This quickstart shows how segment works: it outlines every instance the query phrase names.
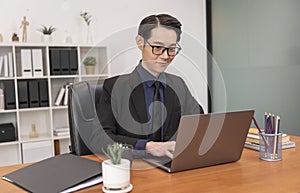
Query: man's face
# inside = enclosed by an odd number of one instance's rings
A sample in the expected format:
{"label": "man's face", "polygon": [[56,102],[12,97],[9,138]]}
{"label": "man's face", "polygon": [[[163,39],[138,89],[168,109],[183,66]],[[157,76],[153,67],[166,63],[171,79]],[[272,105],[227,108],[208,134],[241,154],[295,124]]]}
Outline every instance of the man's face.
{"label": "man's face", "polygon": [[151,30],[151,36],[146,42],[143,38],[143,43],[141,47],[139,44],[139,48],[142,52],[142,66],[155,77],[158,77],[160,73],[164,72],[170,63],[171,63],[175,56],[169,56],[166,49],[161,55],[156,55],[152,53],[152,48],[149,44],[153,46],[161,46],[169,48],[170,47],[175,47],[177,42],[177,35],[175,31],[171,29],[169,29],[162,27],[158,27]]}

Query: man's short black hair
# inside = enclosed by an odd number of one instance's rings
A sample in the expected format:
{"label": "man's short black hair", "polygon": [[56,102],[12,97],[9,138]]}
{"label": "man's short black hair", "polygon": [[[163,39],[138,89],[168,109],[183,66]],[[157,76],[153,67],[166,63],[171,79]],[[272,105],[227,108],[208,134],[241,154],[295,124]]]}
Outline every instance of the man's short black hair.
{"label": "man's short black hair", "polygon": [[151,34],[151,30],[159,26],[165,27],[166,28],[171,29],[175,31],[177,35],[177,43],[180,39],[180,36],[182,32],[181,29],[182,24],[174,17],[170,15],[166,14],[160,14],[156,15],[152,15],[148,16],[142,20],[139,26],[138,30],[138,34],[142,36],[145,40],[148,40],[150,38]]}

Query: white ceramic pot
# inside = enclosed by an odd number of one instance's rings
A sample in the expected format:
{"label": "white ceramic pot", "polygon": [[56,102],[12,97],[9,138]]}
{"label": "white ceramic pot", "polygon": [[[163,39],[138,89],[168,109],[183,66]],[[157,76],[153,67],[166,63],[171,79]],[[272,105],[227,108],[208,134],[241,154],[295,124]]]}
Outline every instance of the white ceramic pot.
{"label": "white ceramic pot", "polygon": [[52,36],[50,35],[42,35],[41,38],[42,38],[42,42],[45,43],[52,43]]}
{"label": "white ceramic pot", "polygon": [[117,165],[111,164],[113,163],[109,160],[106,160],[102,162],[102,166],[103,184],[104,188],[108,189],[123,189],[129,186],[130,184],[130,161],[126,159],[121,159],[121,163]]}

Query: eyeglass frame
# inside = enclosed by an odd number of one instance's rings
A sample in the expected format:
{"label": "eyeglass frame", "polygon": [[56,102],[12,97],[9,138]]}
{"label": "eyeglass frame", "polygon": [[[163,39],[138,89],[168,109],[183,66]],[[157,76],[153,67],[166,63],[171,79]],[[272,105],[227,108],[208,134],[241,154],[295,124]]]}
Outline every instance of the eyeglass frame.
{"label": "eyeglass frame", "polygon": [[[146,40],[144,41],[152,48],[152,52],[153,54],[158,56],[161,55],[167,50],[168,57],[169,56],[176,56],[181,50],[182,49],[178,43],[176,43],[178,47],[174,46],[176,47],[166,47],[157,45],[153,45],[151,44]],[[177,48],[178,50],[175,55],[170,55],[169,52],[170,48]],[[154,47],[158,47],[163,48],[161,53],[160,54],[154,53]]]}

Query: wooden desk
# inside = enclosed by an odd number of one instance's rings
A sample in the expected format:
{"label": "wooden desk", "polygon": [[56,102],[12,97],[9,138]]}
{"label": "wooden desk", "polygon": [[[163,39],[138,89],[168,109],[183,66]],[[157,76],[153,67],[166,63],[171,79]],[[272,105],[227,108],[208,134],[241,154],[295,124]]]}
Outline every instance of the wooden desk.
{"label": "wooden desk", "polygon": [[[263,192],[279,192],[277,193],[286,192],[300,192],[300,147],[283,150],[283,160],[278,162],[269,162],[260,160],[258,156],[258,152],[248,149],[244,149],[241,159],[238,162],[209,167],[193,170],[169,174],[159,169],[155,168],[143,170],[134,170],[131,174],[131,183],[134,185],[132,193],[139,193],[143,192],[152,193],[162,192],[165,193],[206,192],[220,192],[224,193],[229,192],[250,192],[254,193]],[[25,192],[14,185],[3,180],[0,180],[0,192],[12,193]],[[0,167],[0,174],[1,176],[25,166],[25,165],[20,165]],[[80,193],[101,192],[102,184],[79,191]],[[291,139],[300,145],[300,137],[292,137]],[[88,156],[92,159],[98,159],[93,156]]]}

